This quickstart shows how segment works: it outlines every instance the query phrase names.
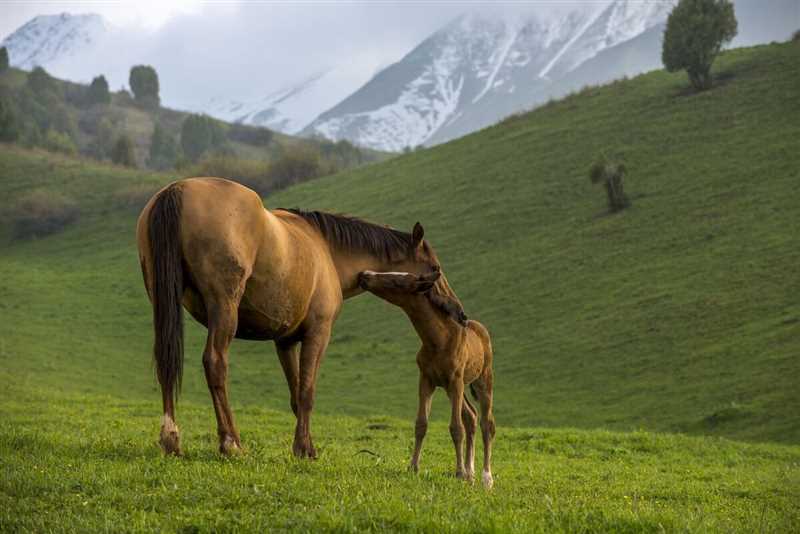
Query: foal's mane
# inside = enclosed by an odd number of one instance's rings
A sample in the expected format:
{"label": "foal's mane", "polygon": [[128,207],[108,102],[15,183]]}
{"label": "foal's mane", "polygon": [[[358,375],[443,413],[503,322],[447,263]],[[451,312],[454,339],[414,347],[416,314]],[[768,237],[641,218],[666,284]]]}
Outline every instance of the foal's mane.
{"label": "foal's mane", "polygon": [[396,260],[404,257],[413,243],[411,234],[365,221],[356,217],[319,211],[306,211],[295,208],[291,209],[279,208],[299,216],[319,230],[322,236],[332,245],[342,250],[356,252],[366,252],[387,260]]}
{"label": "foal's mane", "polygon": [[432,289],[425,294],[429,302],[436,308],[463,326],[467,320],[462,303],[449,284],[443,272],[438,280],[437,280]]}

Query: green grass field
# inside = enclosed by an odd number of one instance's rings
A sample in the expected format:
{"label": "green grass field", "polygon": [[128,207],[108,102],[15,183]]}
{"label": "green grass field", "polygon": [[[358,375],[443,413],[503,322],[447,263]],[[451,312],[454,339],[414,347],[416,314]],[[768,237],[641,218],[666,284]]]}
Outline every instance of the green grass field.
{"label": "green grass field", "polygon": [[[335,329],[318,385],[314,434],[322,456],[316,463],[290,459],[292,424],[285,384],[271,344],[235,341],[231,356],[231,396],[247,455],[229,461],[216,456],[214,419],[200,363],[204,329],[189,324],[183,392],[178,412],[187,458],[162,459],[156,445],[160,403],[151,365],[151,315],[139,273],[134,240],[135,210],[124,191],[159,187],[172,177],[0,146],[0,212],[6,213],[23,194],[35,188],[58,191],[80,202],[81,219],[60,234],[27,241],[12,241],[8,218],[0,221],[0,379],[8,386],[0,401],[1,530],[227,530],[279,528],[324,529],[615,531],[798,530],[800,491],[800,276],[800,244],[796,230],[800,200],[800,74],[797,42],[724,52],[715,65],[716,87],[703,95],[687,92],[685,75],[657,72],[583,92],[451,143],[298,186],[265,199],[265,205],[343,211],[408,230],[420,219],[469,315],[489,326],[495,347],[497,437],[495,454],[496,488],[490,495],[450,479],[453,461],[443,394],[437,395],[420,477],[406,473],[416,402],[416,337],[402,312],[366,295],[347,303]],[[588,183],[587,168],[603,150],[625,158],[631,209],[608,216],[602,191]]]}

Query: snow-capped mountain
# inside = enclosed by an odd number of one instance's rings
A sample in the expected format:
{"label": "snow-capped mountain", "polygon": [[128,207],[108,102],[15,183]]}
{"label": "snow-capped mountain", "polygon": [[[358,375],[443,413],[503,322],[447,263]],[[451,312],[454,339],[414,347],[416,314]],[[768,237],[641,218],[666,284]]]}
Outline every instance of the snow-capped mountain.
{"label": "snow-capped mountain", "polygon": [[405,147],[442,142],[489,124],[516,110],[531,106],[550,93],[546,89],[603,51],[623,43],[664,22],[675,1],[647,2],[628,0],[616,0],[594,9],[573,11],[560,19],[544,20],[534,17],[512,19],[474,14],[463,15],[427,39],[400,61],[381,72],[361,89],[319,117],[304,130],[305,134],[319,134],[332,139],[347,139],[361,145],[384,150],[399,150]]}
{"label": "snow-capped mountain", "polygon": [[1,45],[7,48],[12,66],[28,70],[36,66],[49,67],[65,59],[75,57],[95,47],[105,37],[109,30],[109,26],[101,16],[96,14],[83,14],[75,15],[63,13],[58,15],[43,15],[35,17],[19,28],[3,40]]}
{"label": "snow-capped mountain", "polygon": [[291,84],[262,98],[249,101],[234,100],[222,97],[213,98],[201,111],[223,120],[264,127],[290,134],[296,134],[323,112],[336,104],[368,80],[366,77],[354,78],[344,75],[341,69],[329,69],[314,74],[296,83]]}

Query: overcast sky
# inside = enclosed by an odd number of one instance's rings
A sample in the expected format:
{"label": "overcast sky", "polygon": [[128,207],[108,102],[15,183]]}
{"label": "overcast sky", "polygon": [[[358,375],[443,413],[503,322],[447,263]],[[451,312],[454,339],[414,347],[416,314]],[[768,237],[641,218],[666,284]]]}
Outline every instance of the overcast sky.
{"label": "overcast sky", "polygon": [[[535,11],[544,16],[556,16],[587,2],[558,1],[494,2],[431,2],[417,1],[395,2],[209,2],[153,0],[130,2],[21,2],[0,0],[0,34],[3,38],[37,14],[74,13],[98,13],[118,29],[113,42],[105,46],[92,57],[82,57],[64,69],[74,78],[89,80],[94,74],[105,73],[114,90],[126,83],[129,66],[139,63],[154,64],[161,78],[162,96],[165,103],[184,107],[201,104],[213,96],[222,94],[240,99],[254,99],[296,82],[318,71],[334,68],[342,72],[342,83],[363,83],[379,69],[401,58],[428,35],[465,11],[474,10],[501,12]],[[596,4],[605,4],[609,0],[595,0]]]}

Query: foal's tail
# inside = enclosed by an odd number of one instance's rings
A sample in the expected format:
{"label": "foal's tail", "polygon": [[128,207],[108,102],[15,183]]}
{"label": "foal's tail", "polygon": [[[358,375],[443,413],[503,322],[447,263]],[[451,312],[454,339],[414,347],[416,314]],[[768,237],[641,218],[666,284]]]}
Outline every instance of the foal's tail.
{"label": "foal's tail", "polygon": [[173,184],[158,195],[151,209],[148,227],[148,233],[152,263],[152,301],[154,317],[154,357],[157,376],[162,388],[165,403],[169,400],[174,402],[177,398],[181,383],[183,362],[183,313],[182,308],[183,286],[183,262],[180,232],[180,224],[182,203],[181,188]]}

